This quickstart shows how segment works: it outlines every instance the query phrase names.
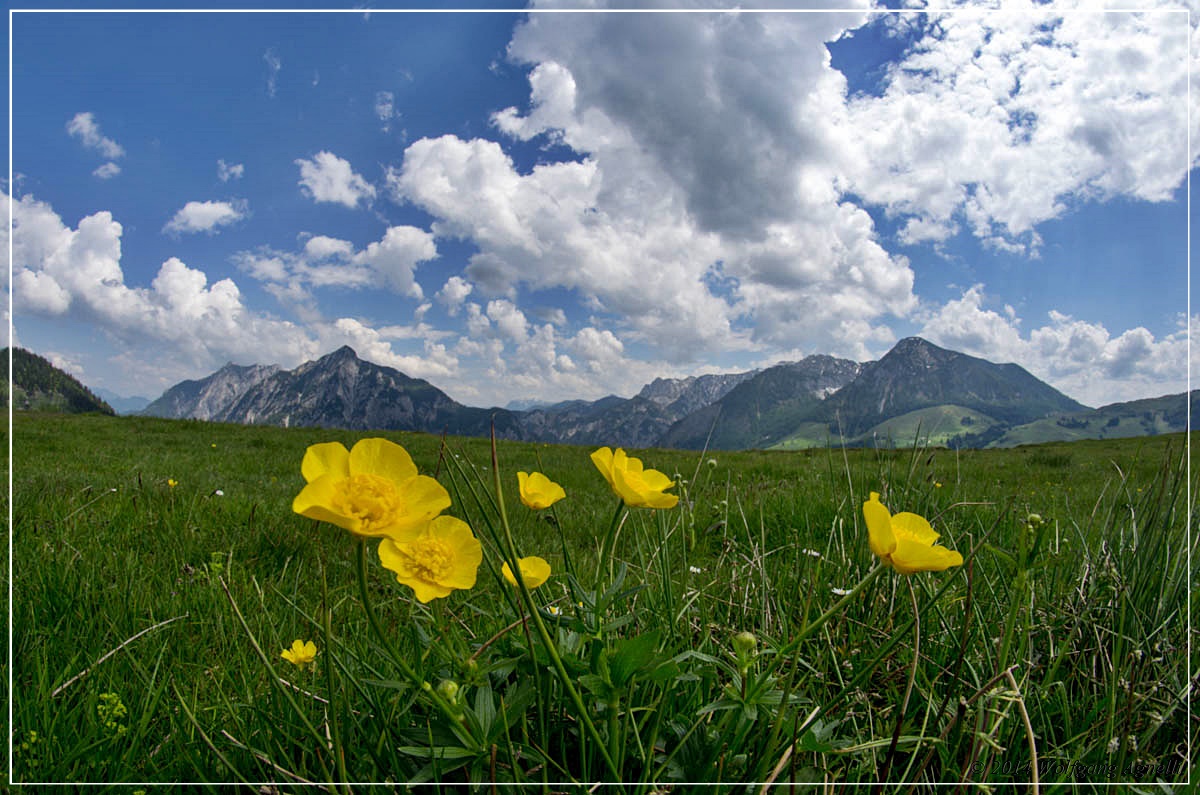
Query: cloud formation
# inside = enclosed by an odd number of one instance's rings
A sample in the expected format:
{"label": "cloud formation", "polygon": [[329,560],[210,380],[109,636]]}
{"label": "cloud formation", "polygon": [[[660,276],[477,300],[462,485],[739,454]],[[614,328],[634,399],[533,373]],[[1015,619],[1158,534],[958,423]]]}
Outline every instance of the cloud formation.
{"label": "cloud formation", "polygon": [[218,178],[223,182],[242,178],[244,174],[244,164],[227,164],[223,159],[219,159],[217,163],[217,168]]}
{"label": "cloud formation", "polygon": [[75,229],[66,226],[50,206],[26,195],[12,203],[14,222],[13,292],[18,317],[25,312],[57,317],[69,313],[77,320],[89,320],[133,349],[152,344],[184,352],[190,361],[207,363],[220,357],[257,360],[261,357],[310,353],[314,348],[303,344],[304,333],[291,323],[268,319],[247,311],[235,282],[225,278],[209,284],[205,274],[172,257],[163,262],[149,287],[128,287],[120,262],[122,227],[107,210],[84,217]]}
{"label": "cloud formation", "polygon": [[218,201],[191,201],[186,203],[163,228],[164,233],[183,234],[202,232],[214,232],[220,227],[229,225],[245,218],[248,213],[247,202],[237,199],[228,202]]}
{"label": "cloud formation", "polygon": [[[1181,315],[1177,331],[1158,339],[1142,326],[1113,335],[1100,323],[1079,320],[1056,311],[1049,312],[1046,324],[1022,332],[1022,321],[1010,305],[999,311],[985,306],[987,299],[982,285],[975,285],[964,291],[961,297],[935,309],[925,321],[920,334],[935,344],[997,362],[1015,362],[1080,402],[1093,406],[1186,391],[1188,366],[1187,323]],[[1193,326],[1200,334],[1200,319],[1194,319]]]}
{"label": "cloud formation", "polygon": [[831,117],[854,145],[845,147],[840,163],[852,192],[905,220],[902,243],[941,242],[963,229],[996,249],[1036,253],[1039,245],[1038,225],[1065,214],[1078,203],[1124,197],[1153,202],[1170,199],[1189,168],[1187,161],[1187,96],[1189,31],[1185,15],[1177,10],[1139,13],[1054,13],[1026,11],[931,14],[923,24],[921,37],[887,71],[881,96],[854,96]]}
{"label": "cloud formation", "polygon": [[337,203],[349,208],[355,208],[361,200],[367,204],[376,194],[375,188],[359,175],[354,173],[349,162],[327,151],[320,151],[310,160],[298,159],[293,162],[300,167],[301,178],[299,183],[304,194],[317,202]]}
{"label": "cloud formation", "polygon": [[114,160],[124,156],[125,150],[116,141],[103,135],[93,113],[89,112],[79,112],[67,123],[66,128],[70,135],[79,139],[84,146],[97,152],[103,157],[109,160]]}
{"label": "cloud formation", "polygon": [[255,279],[266,283],[272,294],[291,307],[314,304],[311,289],[334,287],[349,289],[380,288],[416,299],[423,299],[423,291],[414,274],[419,264],[437,258],[437,248],[432,234],[411,226],[394,226],[387,229],[382,238],[357,251],[350,241],[323,236],[310,236],[298,252],[285,252],[268,248],[255,251],[241,251],[233,258],[241,269]]}
{"label": "cloud formation", "polygon": [[277,79],[282,67],[282,60],[277,53],[274,48],[268,48],[263,55],[263,59],[267,67],[267,73],[266,88],[268,96],[272,98],[276,97],[277,87]]}
{"label": "cloud formation", "polygon": [[[210,283],[208,275],[173,256],[164,261],[147,286],[128,285],[121,264],[122,225],[106,210],[84,217],[73,230],[47,204],[27,195],[14,201],[0,192],[0,210],[12,209],[14,221],[13,254],[13,296],[18,324],[22,316],[71,317],[74,321],[90,323],[119,344],[123,352],[110,361],[127,383],[146,393],[161,390],[182,379],[206,374],[229,361],[244,363],[277,363],[290,368],[349,343],[366,359],[398,368],[413,376],[453,381],[458,360],[438,340],[447,336],[423,324],[375,329],[355,318],[316,319],[301,325],[250,309],[236,283],[227,277]],[[347,266],[380,270],[375,278],[384,281],[395,276],[393,257],[406,246],[413,257],[432,250],[403,229],[363,251],[349,254]],[[254,264],[287,280],[295,263],[257,259]],[[420,340],[420,351],[411,355],[394,351],[393,342]],[[337,259],[338,246],[326,242],[311,247]]]}

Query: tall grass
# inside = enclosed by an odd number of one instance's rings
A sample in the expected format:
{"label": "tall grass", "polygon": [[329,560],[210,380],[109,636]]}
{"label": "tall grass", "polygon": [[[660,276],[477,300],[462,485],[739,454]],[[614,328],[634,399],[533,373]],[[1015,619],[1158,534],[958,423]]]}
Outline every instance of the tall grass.
{"label": "tall grass", "polygon": [[[609,555],[599,556],[617,501],[580,447],[501,443],[498,458],[505,516],[519,554],[549,559],[555,575],[526,599],[498,575],[507,547],[487,440],[218,425],[185,421],[20,414],[13,429],[13,779],[22,782],[153,782],[316,784],[338,792],[383,782],[514,782],[553,793],[578,782],[619,781],[629,793],[702,784],[715,791],[744,791],[747,783],[897,782],[897,792],[933,782],[1036,783],[1042,789],[1186,781],[1189,764],[1187,621],[1189,518],[1183,436],[1049,445],[1000,451],[894,450],[714,453],[642,451],[646,464],[677,478],[681,504],[670,511],[629,510]],[[477,586],[423,606],[367,551],[365,591],[382,633],[371,628],[359,585],[356,541],[343,531],[291,513],[307,445],[382,435],[407,447],[419,469],[451,488],[454,514],[469,522],[486,549]],[[966,559],[962,568],[905,577],[875,569],[860,509],[871,490],[891,508],[923,514]],[[540,471],[563,485],[569,497],[548,511],[530,512],[515,497],[517,470]],[[279,657],[295,638],[316,641],[316,665],[298,669]]]}

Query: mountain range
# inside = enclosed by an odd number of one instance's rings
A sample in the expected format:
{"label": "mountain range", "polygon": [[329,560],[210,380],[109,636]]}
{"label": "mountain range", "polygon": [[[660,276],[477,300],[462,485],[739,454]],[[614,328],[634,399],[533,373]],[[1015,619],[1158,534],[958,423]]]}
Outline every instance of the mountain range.
{"label": "mountain range", "polygon": [[859,363],[820,354],[750,372],[654,380],[631,398],[608,396],[595,401],[575,400],[523,409],[469,407],[459,403],[428,382],[361,359],[348,346],[289,371],[274,365],[227,365],[206,378],[177,384],[143,410],[144,415],[252,424],[416,431],[476,436],[489,434],[493,421],[499,438],[568,444],[695,449],[801,448],[841,443],[853,445],[902,445],[916,442],[968,447],[1003,446],[1040,441],[1183,431],[1189,408],[1184,394],[1090,410],[1016,365],[995,363],[938,347],[918,337],[909,337],[875,362]]}

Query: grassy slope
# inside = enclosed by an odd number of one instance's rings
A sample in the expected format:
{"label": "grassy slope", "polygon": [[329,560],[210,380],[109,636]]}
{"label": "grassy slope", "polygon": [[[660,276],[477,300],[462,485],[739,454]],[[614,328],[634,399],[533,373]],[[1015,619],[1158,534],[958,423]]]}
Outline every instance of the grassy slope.
{"label": "grassy slope", "polygon": [[[850,444],[866,444],[883,447],[912,447],[915,441],[917,446],[942,446],[963,433],[979,433],[997,424],[996,420],[977,411],[955,405],[941,405],[911,411],[878,424],[863,434],[848,440]],[[801,426],[785,439],[773,446],[773,449],[794,450],[825,446],[831,442],[828,425],[824,423],[808,423]]]}
{"label": "grassy slope", "polygon": [[[278,774],[238,744],[257,746],[295,770],[316,776],[314,760],[302,745],[275,747],[288,732],[286,706],[268,681],[215,576],[220,573],[269,657],[298,637],[314,637],[323,576],[332,594],[335,633],[369,659],[364,622],[354,607],[350,538],[291,514],[290,502],[300,487],[299,463],[307,444],[382,435],[406,445],[423,474],[436,472],[440,441],[430,436],[248,427],[143,418],[17,416],[14,431],[14,706],[18,777],[37,781],[229,781],[218,752],[257,782]],[[647,451],[646,464],[682,478],[692,509],[661,516],[694,544],[672,553],[664,585],[703,593],[691,648],[721,657],[731,629],[751,628],[764,638],[791,635],[803,606],[829,607],[831,587],[848,587],[871,565],[857,507],[870,489],[883,491],[894,510],[913,510],[931,518],[950,544],[965,552],[985,533],[1000,550],[1014,550],[1018,518],[1033,510],[1049,520],[1027,638],[1012,655],[1059,653],[1054,686],[1042,682],[1049,658],[1021,668],[1044,751],[1102,762],[1115,720],[1141,741],[1142,753],[1165,759],[1188,730],[1166,706],[1188,674],[1165,649],[1182,649],[1177,583],[1161,574],[1179,559],[1145,551],[1146,544],[1181,542],[1178,488],[1170,484],[1183,439],[1177,436],[1030,447],[1007,451],[827,451],[718,453]],[[554,527],[522,509],[514,498],[516,470],[540,469],[562,484],[570,496],[558,512],[577,565],[588,571],[614,502],[581,447],[505,443],[500,447],[510,513],[523,548],[547,557],[558,572],[563,561]],[[841,665],[877,648],[908,596],[886,589],[865,600],[803,654],[807,665],[840,675]],[[996,662],[990,639],[1008,616],[1012,583],[1003,555],[984,549],[974,561],[968,671],[976,684]],[[908,662],[894,659],[859,707],[840,712],[835,739],[841,747],[887,735],[891,727],[869,717],[895,708]],[[480,643],[509,620],[495,613],[501,589],[482,575],[478,588],[447,601]],[[921,653],[935,661],[923,678],[957,657],[960,585],[947,613],[938,613]],[[386,620],[400,631],[429,620],[376,565],[373,583]],[[95,715],[101,693],[118,692],[129,706],[129,734],[107,738]],[[871,778],[877,759],[805,755],[815,774]],[[636,570],[658,571],[630,547],[639,532],[654,532],[656,518],[632,519],[621,549]],[[956,734],[928,775],[956,777],[964,740]],[[452,440],[452,453],[482,469],[489,464],[485,440]],[[1129,516],[1153,525],[1138,555],[1131,551]],[[135,641],[90,671],[99,656],[168,619],[179,619]],[[812,698],[834,698],[837,681],[819,678],[808,685]],[[1019,756],[1023,734],[1012,720],[1000,738]],[[361,781],[384,777],[368,757],[354,760]],[[1158,633],[1136,666],[1131,655],[1153,629]],[[1114,655],[1110,674],[1090,663]],[[53,697],[51,692],[85,670],[88,674]],[[1166,724],[1152,728],[1150,713],[1166,714]],[[641,614],[638,624],[653,622],[661,610]],[[1130,691],[1113,690],[1119,677],[1131,682]],[[942,686],[920,679],[919,694]],[[1113,640],[1114,624],[1133,647]],[[196,724],[184,719],[181,706],[196,712]],[[454,513],[471,501],[456,495]],[[1116,609],[1136,595],[1131,612]]]}
{"label": "grassy slope", "polygon": [[996,447],[1010,447],[1019,445],[1083,439],[1106,439],[1178,433],[1186,427],[1186,407],[1182,396],[1166,396],[1106,406],[1090,412],[1051,417],[1012,428],[989,446]]}

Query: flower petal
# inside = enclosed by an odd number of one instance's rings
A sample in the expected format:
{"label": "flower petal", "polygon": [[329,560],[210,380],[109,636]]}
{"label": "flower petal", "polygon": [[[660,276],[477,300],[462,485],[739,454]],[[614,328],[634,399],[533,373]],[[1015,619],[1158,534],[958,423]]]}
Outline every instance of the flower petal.
{"label": "flower petal", "polygon": [[422,603],[427,603],[435,598],[441,598],[451,595],[453,588],[434,583],[430,583],[423,580],[414,579],[405,583],[413,589],[415,598]]}
{"label": "flower petal", "polygon": [[885,560],[896,548],[897,540],[892,528],[892,518],[888,509],[879,502],[879,494],[871,491],[869,500],[863,504],[863,514],[868,528],[870,548],[875,555]]}
{"label": "flower petal", "polygon": [[293,512],[312,519],[329,523],[355,533],[359,531],[361,522],[355,517],[345,516],[333,508],[335,485],[341,479],[334,476],[324,475],[309,482],[293,500]]}
{"label": "flower petal", "polygon": [[628,456],[623,449],[619,449],[614,457],[614,469],[619,468],[629,473],[640,475],[643,471],[643,463],[639,458]]}
{"label": "flower petal", "polygon": [[337,479],[343,479],[349,477],[349,453],[341,442],[328,442],[311,445],[307,448],[301,466],[302,474],[307,482],[311,482],[324,475],[329,475]]}
{"label": "flower petal", "polygon": [[921,516],[914,513],[902,512],[891,517],[891,528],[898,538],[908,537],[927,545],[933,545],[940,536],[937,532],[933,530],[929,522]]}
{"label": "flower petal", "polygon": [[421,530],[425,524],[451,505],[451,499],[446,489],[432,477],[419,475],[403,484],[403,497],[406,507],[405,516],[399,519],[386,534],[395,537],[408,537]]}
{"label": "flower petal", "polygon": [[515,576],[511,568],[507,562],[502,563],[502,575],[509,585],[516,587],[518,583]]}
{"label": "flower petal", "polygon": [[621,466],[617,466],[618,462],[622,464],[626,463],[619,458],[614,461],[612,486],[617,495],[621,497],[628,506],[635,507],[649,507],[644,504],[644,488],[639,477],[640,473],[634,474],[628,472]]}
{"label": "flower petal", "polygon": [[418,471],[409,454],[402,446],[382,438],[369,438],[358,441],[349,454],[349,470],[356,474],[373,474],[401,483],[417,476]]}
{"label": "flower petal", "polygon": [[641,473],[643,482],[647,487],[656,491],[662,491],[675,485],[674,481],[663,473],[657,470],[651,469],[646,469]]}
{"label": "flower petal", "polygon": [[[523,557],[518,561],[521,577],[528,589],[533,589],[539,587],[549,579],[551,572],[551,568],[548,562],[537,556]],[[504,564],[505,576],[509,583],[515,586],[517,582],[507,564]]]}
{"label": "flower petal", "polygon": [[605,446],[593,452],[590,457],[594,464],[600,472],[611,485],[613,484],[613,468],[614,456],[613,452],[609,447]]}
{"label": "flower petal", "polygon": [[940,546],[931,546],[925,543],[901,537],[891,557],[892,563],[899,574],[910,574],[920,571],[942,571],[952,566],[962,565],[963,559],[959,552]]}
{"label": "flower petal", "polygon": [[462,589],[472,589],[476,582],[478,568],[482,561],[482,546],[467,524],[458,518],[450,516],[440,516],[431,523],[430,532],[441,537],[454,550],[454,564],[451,570],[439,578],[441,584],[451,588]]}
{"label": "flower petal", "polygon": [[643,499],[642,506],[657,509],[669,509],[675,507],[678,503],[679,498],[677,495],[660,492],[650,492]]}

